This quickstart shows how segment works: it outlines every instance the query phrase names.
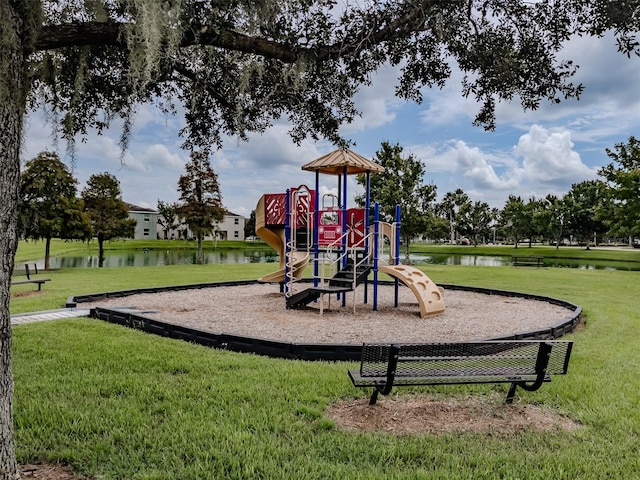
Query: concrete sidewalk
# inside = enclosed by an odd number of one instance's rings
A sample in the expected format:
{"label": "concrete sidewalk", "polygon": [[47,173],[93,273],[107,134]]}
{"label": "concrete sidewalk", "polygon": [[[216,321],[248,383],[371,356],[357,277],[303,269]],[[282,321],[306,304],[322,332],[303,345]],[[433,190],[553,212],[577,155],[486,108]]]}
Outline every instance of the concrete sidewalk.
{"label": "concrete sidewalk", "polygon": [[67,308],[62,309],[20,314],[11,317],[11,325],[17,325],[42,321],[61,319],[65,318],[86,317],[89,315],[90,310],[87,308]]}

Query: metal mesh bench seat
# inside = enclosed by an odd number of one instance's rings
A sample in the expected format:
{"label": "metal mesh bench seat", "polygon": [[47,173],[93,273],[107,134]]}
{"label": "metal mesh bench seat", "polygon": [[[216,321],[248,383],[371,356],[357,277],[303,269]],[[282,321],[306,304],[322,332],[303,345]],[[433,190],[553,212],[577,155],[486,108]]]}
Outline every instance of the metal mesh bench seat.
{"label": "metal mesh bench seat", "polygon": [[349,370],[349,375],[355,387],[374,387],[369,404],[376,404],[378,393],[389,394],[393,386],[403,386],[490,383],[511,383],[506,402],[512,403],[517,386],[530,391],[537,390],[543,383],[551,380],[551,375],[566,374],[573,341],[530,340],[514,341],[487,341],[460,343],[406,344],[363,344],[360,370]]}

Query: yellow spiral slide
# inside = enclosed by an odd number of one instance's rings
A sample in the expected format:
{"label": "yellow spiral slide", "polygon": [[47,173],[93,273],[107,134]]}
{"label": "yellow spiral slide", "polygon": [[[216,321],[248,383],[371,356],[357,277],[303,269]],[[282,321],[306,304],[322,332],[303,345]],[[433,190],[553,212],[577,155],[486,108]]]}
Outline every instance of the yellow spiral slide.
{"label": "yellow spiral slide", "polygon": [[[265,221],[266,217],[265,206],[265,196],[263,195],[259,200],[256,209],[256,220],[255,229],[256,235],[276,251],[279,255],[280,260],[279,269],[258,279],[258,281],[266,283],[280,283],[285,281],[285,228],[267,227]],[[309,260],[309,255],[307,251],[291,251],[293,273],[296,279],[300,278],[304,269],[307,265]]]}

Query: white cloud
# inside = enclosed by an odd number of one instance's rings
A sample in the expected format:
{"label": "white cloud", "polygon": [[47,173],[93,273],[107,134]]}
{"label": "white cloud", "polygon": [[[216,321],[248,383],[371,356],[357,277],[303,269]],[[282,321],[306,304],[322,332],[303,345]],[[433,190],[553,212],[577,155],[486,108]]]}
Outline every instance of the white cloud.
{"label": "white cloud", "polygon": [[361,117],[356,117],[352,123],[343,125],[340,130],[341,134],[347,136],[354,133],[377,127],[393,122],[397,118],[396,109],[405,103],[395,97],[395,86],[401,70],[397,67],[393,67],[386,65],[372,75],[371,81],[371,85],[362,86],[360,90],[356,95],[354,99],[356,107],[361,113]]}
{"label": "white cloud", "polygon": [[514,148],[514,153],[522,157],[522,174],[528,181],[554,185],[565,185],[588,179],[594,179],[597,175],[596,170],[588,167],[582,162],[579,154],[573,150],[574,145],[571,140],[571,133],[567,130],[551,132],[538,125],[532,125],[528,133],[521,136],[518,143]]}
{"label": "white cloud", "polygon": [[410,147],[410,151],[425,162],[427,174],[444,174],[451,177],[461,176],[475,188],[479,189],[506,190],[515,188],[518,184],[518,171],[514,166],[515,162],[504,155],[483,151],[478,147],[473,147],[461,140],[453,140],[436,149],[434,146]]}
{"label": "white cloud", "polygon": [[422,110],[421,119],[424,125],[428,127],[447,126],[459,125],[463,123],[467,126],[471,125],[473,120],[480,109],[480,106],[474,98],[464,98],[461,92],[461,83],[463,78],[463,74],[456,64],[451,63],[451,76],[443,88],[424,88],[422,92],[424,100],[424,107]]}
{"label": "white cloud", "polygon": [[473,200],[485,201],[500,208],[510,193],[525,198],[533,196],[541,197],[551,193],[561,195],[567,192],[572,184],[597,177],[597,168],[588,167],[581,159],[571,140],[571,132],[567,130],[550,130],[538,125],[532,125],[527,133],[521,135],[514,146],[505,145],[500,149],[495,144],[481,145],[472,145],[462,140],[452,140],[438,144],[414,145],[406,149],[424,161],[426,173],[425,181],[436,184],[440,196],[461,187]]}
{"label": "white cloud", "polygon": [[140,152],[132,153],[131,157],[135,157],[142,168],[142,171],[151,172],[157,168],[166,169],[170,171],[179,171],[183,170],[188,157],[186,153],[181,155],[175,152],[171,152],[164,144],[152,144],[142,148]]}

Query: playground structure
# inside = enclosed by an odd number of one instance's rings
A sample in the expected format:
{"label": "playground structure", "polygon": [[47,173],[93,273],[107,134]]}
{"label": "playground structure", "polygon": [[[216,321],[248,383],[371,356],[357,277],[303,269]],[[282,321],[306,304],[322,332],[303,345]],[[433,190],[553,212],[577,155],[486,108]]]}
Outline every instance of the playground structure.
{"label": "playground structure", "polygon": [[[260,198],[256,207],[256,234],[279,254],[280,262],[278,270],[260,278],[259,282],[280,284],[286,300],[286,308],[302,308],[315,301],[320,302],[320,314],[323,313],[325,295],[335,295],[345,307],[347,292],[354,292],[353,305],[355,313],[355,289],[364,282],[364,304],[368,303],[368,285],[372,285],[372,309],[377,312],[378,275],[381,271],[395,280],[395,304],[397,308],[399,281],[409,287],[418,301],[421,317],[445,312],[445,304],[441,289],[420,270],[399,263],[400,225],[400,207],[396,206],[394,224],[379,221],[379,204],[373,204],[373,223],[367,213],[371,211],[370,194],[370,174],[384,174],[384,168],[348,149],[339,149],[304,165],[302,170],[315,172],[315,190],[303,185],[289,189],[285,193],[265,194]],[[365,208],[347,208],[347,175],[366,175]],[[319,199],[320,173],[337,176],[339,196],[328,194]],[[301,283],[303,272],[310,264],[313,268],[313,284]],[[390,243],[388,260],[383,259],[384,238]]]}

